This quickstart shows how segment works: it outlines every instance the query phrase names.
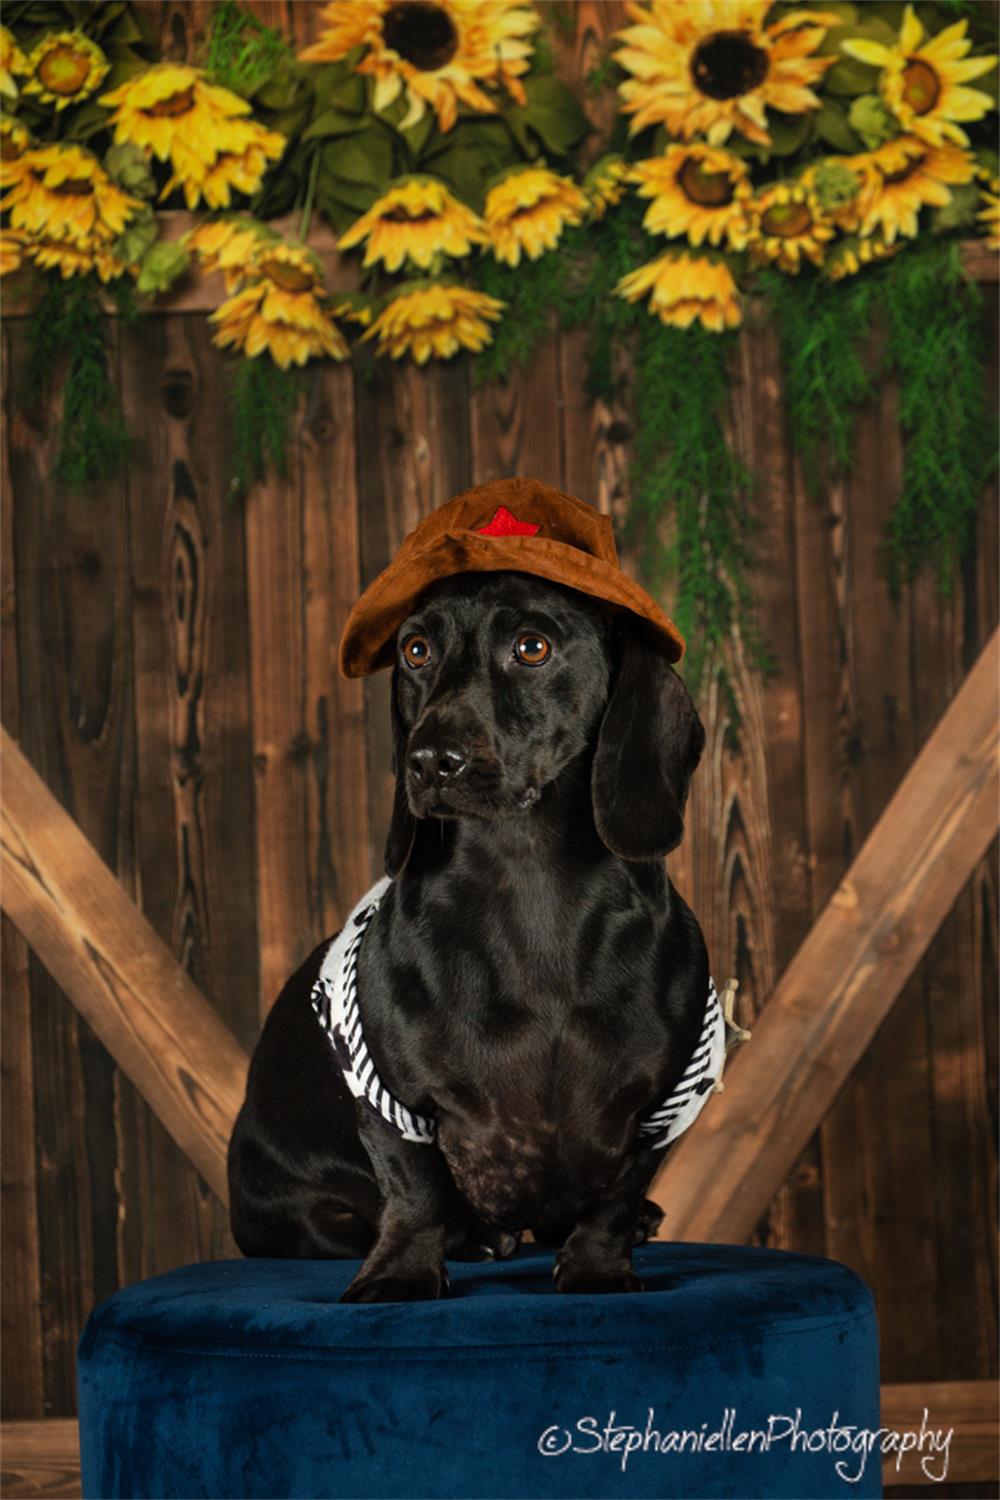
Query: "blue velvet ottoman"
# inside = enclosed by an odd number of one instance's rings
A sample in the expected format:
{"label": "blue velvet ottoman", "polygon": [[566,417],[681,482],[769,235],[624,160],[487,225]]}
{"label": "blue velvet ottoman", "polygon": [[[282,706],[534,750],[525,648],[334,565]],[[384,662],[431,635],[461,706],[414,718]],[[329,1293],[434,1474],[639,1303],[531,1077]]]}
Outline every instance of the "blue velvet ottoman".
{"label": "blue velvet ottoman", "polygon": [[851,1271],[823,1259],[757,1249],[656,1244],[635,1252],[643,1295],[556,1295],[551,1288],[552,1256],[529,1247],[504,1264],[451,1264],[452,1295],[439,1302],[343,1306],[336,1300],[357,1269],[357,1262],[237,1260],[186,1267],[120,1291],[92,1313],[79,1346],[79,1396],[84,1495],[95,1497],[408,1497],[820,1497],[881,1495],[879,1457],[864,1441],[880,1425],[877,1333],[871,1294]]}

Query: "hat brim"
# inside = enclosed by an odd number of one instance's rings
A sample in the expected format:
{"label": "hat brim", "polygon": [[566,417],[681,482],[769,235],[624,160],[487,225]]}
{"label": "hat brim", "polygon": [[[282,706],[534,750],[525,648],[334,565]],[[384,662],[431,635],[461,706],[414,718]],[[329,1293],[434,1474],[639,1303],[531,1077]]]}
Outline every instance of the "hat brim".
{"label": "hat brim", "polygon": [[536,536],[482,536],[469,532],[443,534],[427,547],[398,558],[375,579],[356,602],[345,628],[340,647],[340,669],[346,678],[364,677],[392,664],[395,657],[397,631],[426,590],[438,581],[456,574],[517,571],[567,586],[607,606],[628,611],[638,619],[670,661],[678,661],[684,653],[684,641],[676,627],[646,591],[615,566],[577,547]]}

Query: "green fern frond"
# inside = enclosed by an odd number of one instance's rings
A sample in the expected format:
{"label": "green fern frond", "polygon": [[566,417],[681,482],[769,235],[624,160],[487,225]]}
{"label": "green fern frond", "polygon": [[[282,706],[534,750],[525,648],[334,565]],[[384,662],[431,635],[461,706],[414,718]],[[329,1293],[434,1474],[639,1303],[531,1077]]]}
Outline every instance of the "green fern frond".
{"label": "green fern frond", "polygon": [[281,477],[287,475],[289,442],[304,382],[304,372],[297,369],[281,369],[267,354],[253,358],[242,358],[237,362],[233,380],[234,456],[231,492],[244,495],[254,483],[263,479],[271,465]]}
{"label": "green fern frond", "polygon": [[951,589],[956,563],[970,552],[974,541],[977,510],[997,455],[995,428],[986,409],[988,342],[981,290],[964,275],[957,243],[921,242],[883,268],[881,289],[889,326],[888,362],[900,381],[899,417],[905,448],[902,494],[890,520],[887,539],[890,583],[894,590],[926,566],[933,568],[944,590]]}
{"label": "green fern frond", "polygon": [[28,337],[28,352],[22,386],[22,403],[29,408],[36,406],[50,389],[59,361],[67,360],[62,390],[62,409],[54,471],[59,481],[73,488],[83,488],[119,473],[130,461],[132,442],[122,409],[118,386],[109,370],[107,319],[101,305],[102,290],[95,277],[89,276],[66,282],[48,277],[46,290],[31,318]]}

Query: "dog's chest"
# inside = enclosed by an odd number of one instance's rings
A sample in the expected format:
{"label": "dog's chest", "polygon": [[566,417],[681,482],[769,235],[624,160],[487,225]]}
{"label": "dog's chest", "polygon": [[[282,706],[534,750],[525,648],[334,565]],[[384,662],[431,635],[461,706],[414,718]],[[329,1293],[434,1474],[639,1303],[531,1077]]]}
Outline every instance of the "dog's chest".
{"label": "dog's chest", "polygon": [[553,1039],[538,1029],[538,1035],[525,1037],[523,1049],[511,1048],[506,1064],[494,1058],[477,1084],[468,1070],[440,1088],[437,1099],[438,1143],[455,1183],[470,1205],[487,1221],[514,1229],[532,1226],[541,1217],[574,1216],[606,1184],[630,1145],[630,1123],[635,1104],[649,1091],[650,1079],[644,1071],[627,1070],[609,1052],[603,1055],[580,1044],[577,1038]]}

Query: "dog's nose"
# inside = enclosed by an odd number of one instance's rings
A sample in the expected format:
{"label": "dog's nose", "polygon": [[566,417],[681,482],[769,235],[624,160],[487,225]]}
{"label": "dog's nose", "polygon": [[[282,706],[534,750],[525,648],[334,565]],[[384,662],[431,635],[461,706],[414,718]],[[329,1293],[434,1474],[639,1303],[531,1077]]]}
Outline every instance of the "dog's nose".
{"label": "dog's nose", "polygon": [[462,752],[452,747],[427,746],[413,750],[408,757],[410,770],[417,783],[425,786],[435,783],[442,784],[456,781],[466,769],[467,761]]}

